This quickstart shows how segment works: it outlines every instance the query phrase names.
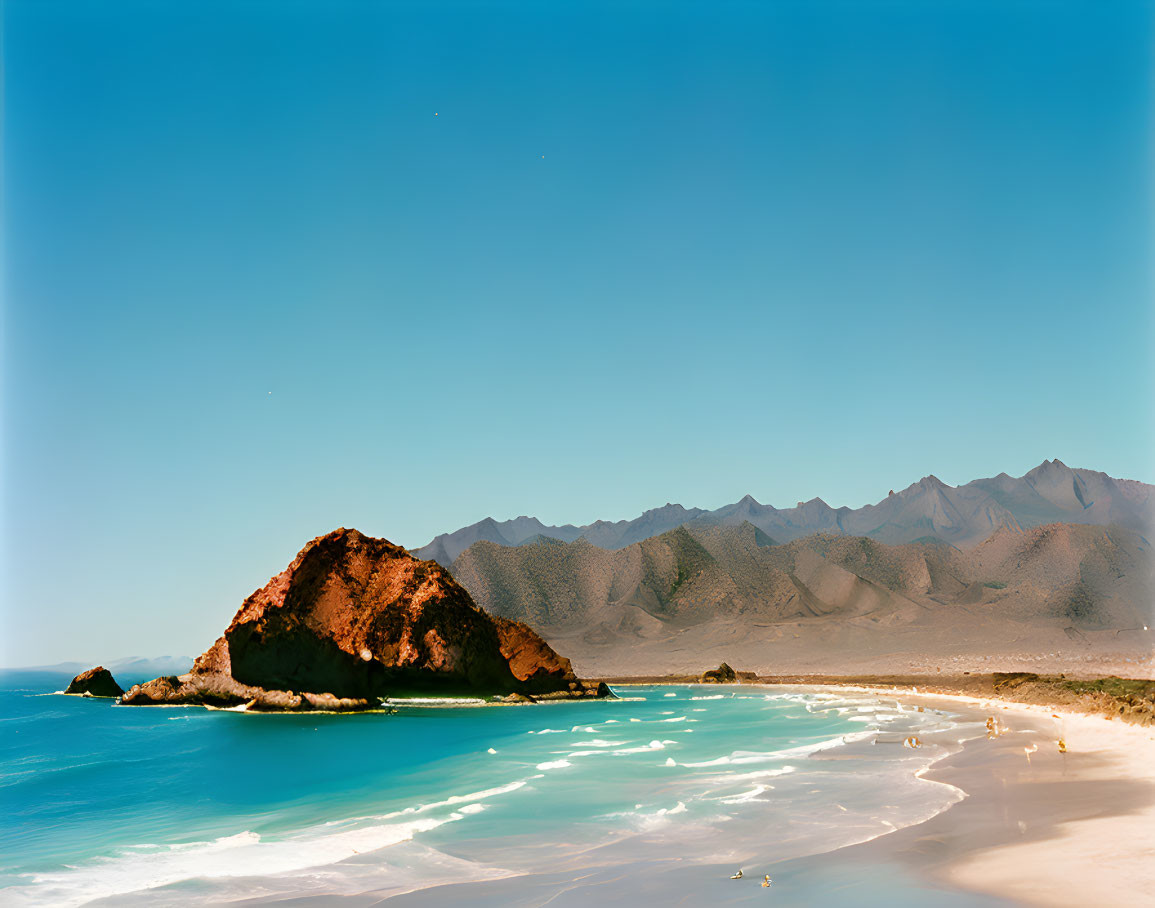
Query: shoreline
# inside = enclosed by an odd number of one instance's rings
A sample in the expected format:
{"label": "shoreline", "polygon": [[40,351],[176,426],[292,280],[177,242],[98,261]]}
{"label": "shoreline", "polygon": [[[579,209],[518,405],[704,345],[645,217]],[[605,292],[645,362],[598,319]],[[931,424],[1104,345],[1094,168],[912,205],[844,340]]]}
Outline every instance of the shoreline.
{"label": "shoreline", "polygon": [[[924,821],[858,843],[760,868],[783,881],[844,877],[843,887],[875,885],[889,871],[924,883],[927,895],[959,899],[958,904],[1069,906],[1108,904],[1117,907],[1155,903],[1155,729],[1043,704],[1018,702],[993,693],[989,696],[838,682],[842,679],[743,682],[742,687],[872,695],[928,708],[957,708],[997,716],[1006,731],[992,739],[980,733],[960,741],[959,748],[915,772],[915,777],[960,789],[965,797]],[[487,895],[513,896],[510,879],[485,883],[437,886],[385,898],[399,905],[432,905],[464,897],[488,905]],[[694,683],[679,679],[610,681],[618,686]],[[699,864],[684,876],[686,884],[716,868]],[[737,904],[749,893],[721,888],[711,898],[733,891]],[[1059,753],[1058,739],[1067,743],[1067,753]]]}
{"label": "shoreline", "polygon": [[[1074,677],[1017,672],[973,674],[968,672],[961,675],[897,675],[887,674],[853,675],[766,675],[731,683],[739,685],[778,687],[798,686],[890,694],[931,695],[971,702],[998,700],[1002,704],[1029,708],[1037,706],[1078,715],[1096,715],[1142,726],[1155,725],[1155,681],[1108,676]],[[667,675],[663,676],[619,676],[596,679],[617,686],[676,684],[701,684],[706,687],[715,686],[713,682],[703,682],[700,676]]]}
{"label": "shoreline", "polygon": [[[999,697],[832,683],[820,685],[828,690],[881,695],[927,706],[953,704],[995,715],[1007,730],[993,739],[981,735],[965,740],[958,751],[935,760],[918,777],[958,787],[967,797],[925,821],[836,852],[849,864],[897,863],[927,880],[1028,906],[1144,905],[1155,903],[1155,728],[1036,703],[1024,703]],[[795,861],[800,872],[815,864],[815,856]]]}
{"label": "shoreline", "polygon": [[[691,861],[692,855],[671,854],[669,860],[567,870],[549,866],[486,880],[441,883],[401,892],[332,893],[332,898],[354,905],[389,904],[431,906],[462,901],[480,905],[579,905],[594,892],[609,905],[634,903],[642,896],[689,904],[744,904],[765,897],[754,874],[771,873],[777,904],[832,905],[854,902],[850,889],[867,899],[896,890],[903,898],[953,906],[1034,905],[1143,905],[1155,902],[1155,729],[999,696],[917,690],[829,678],[824,681],[763,681],[701,687],[864,696],[959,714],[953,729],[927,731],[926,744],[945,744],[951,750],[911,773],[916,778],[958,789],[964,797],[928,818],[830,851],[774,861],[772,855],[746,867],[748,886],[729,883],[733,867]],[[249,895],[249,904],[325,904],[329,897],[314,890],[271,896]],[[1007,732],[991,739],[981,731],[983,716],[996,715]],[[846,760],[842,745],[808,756],[817,760]],[[660,681],[632,679],[616,686],[688,683],[680,679]],[[1059,737],[1067,742],[1067,753],[1058,752]],[[735,839],[737,850],[755,843]]]}

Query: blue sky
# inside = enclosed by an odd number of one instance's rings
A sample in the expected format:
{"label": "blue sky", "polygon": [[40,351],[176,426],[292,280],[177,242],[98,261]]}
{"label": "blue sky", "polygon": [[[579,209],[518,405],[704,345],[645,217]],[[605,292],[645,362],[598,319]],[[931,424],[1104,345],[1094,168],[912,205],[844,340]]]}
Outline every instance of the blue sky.
{"label": "blue sky", "polygon": [[486,516],[535,515],[550,523],[627,518],[668,501],[714,508],[747,494],[780,506],[815,497],[857,507],[932,472],[953,484],[1005,470],[1017,476],[1045,458],[1152,482],[1152,6],[1143,2],[920,2],[578,3],[5,0],[4,23],[3,596],[0,665],[203,650],[245,597],[283,567],[306,540],[343,524],[411,546]]}

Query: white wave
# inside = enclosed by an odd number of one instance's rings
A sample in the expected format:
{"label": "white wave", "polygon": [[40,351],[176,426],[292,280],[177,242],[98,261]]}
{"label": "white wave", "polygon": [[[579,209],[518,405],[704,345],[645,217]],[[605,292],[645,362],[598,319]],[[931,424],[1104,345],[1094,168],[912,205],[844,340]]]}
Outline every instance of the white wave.
{"label": "white wave", "polygon": [[610,814],[611,817],[623,817],[644,830],[653,830],[666,824],[669,817],[687,813],[686,804],[682,801],[678,801],[674,807],[668,808],[660,808],[651,812],[643,811],[644,804],[636,803],[633,811]]}
{"label": "white wave", "polygon": [[726,765],[740,765],[774,761],[782,758],[807,756],[819,752],[873,736],[876,732],[868,730],[862,732],[843,735],[833,739],[767,752],[747,751],[735,751],[729,755],[698,762],[686,762],[681,765],[694,768]]}
{"label": "white wave", "polygon": [[715,778],[719,781],[729,783],[734,783],[752,781],[760,779],[777,777],[791,773],[795,771],[795,767],[791,766],[787,766],[778,769],[762,770],[740,773],[726,773],[718,774]]}
{"label": "white wave", "polygon": [[868,739],[874,736],[875,732],[868,730],[842,735],[837,738],[821,742],[813,743],[771,752],[773,758],[805,756],[859,741]]}
{"label": "white wave", "polygon": [[11,894],[27,897],[29,904],[46,904],[66,908],[95,900],[159,887],[196,877],[241,877],[287,873],[329,864],[412,839],[415,835],[464,818],[463,812],[455,811],[442,818],[428,817],[397,823],[376,824],[321,833],[318,827],[283,840],[269,841],[251,830],[213,840],[172,845],[143,844],[122,849],[117,855],[59,872],[32,874],[33,888],[9,890]]}
{"label": "white wave", "polygon": [[672,698],[677,696],[677,694],[673,692],[672,692],[662,695],[667,698]]}
{"label": "white wave", "polygon": [[736,796],[719,799],[722,804],[732,805],[762,800],[759,796],[769,790],[772,786],[757,785],[753,788]]}
{"label": "white wave", "polygon": [[660,722],[669,723],[674,723],[687,721],[687,716],[680,716],[678,717],[659,720]]}
{"label": "white wave", "polygon": [[447,706],[458,705],[484,705],[490,702],[482,698],[425,697],[417,697],[415,698],[386,698],[384,702],[390,705],[400,706],[415,705],[443,705]]}
{"label": "white wave", "polygon": [[[440,801],[409,807],[380,816],[358,818],[358,821],[386,819],[391,819],[396,817],[425,812],[436,809],[470,803],[518,790],[527,784],[527,780],[518,780],[505,785],[461,795],[454,795]],[[324,824],[329,826],[338,825],[344,820],[339,822]]]}
{"label": "white wave", "polygon": [[568,760],[562,759],[563,760],[548,761],[537,764],[536,769],[541,770],[548,770],[567,767],[573,765]]}
{"label": "white wave", "polygon": [[574,742],[574,746],[599,747],[610,747],[619,746],[628,742],[625,741],[613,741],[601,739],[594,739],[589,741],[584,741]]}
{"label": "white wave", "polygon": [[689,699],[697,701],[717,700],[724,699],[726,695],[718,694],[719,695],[699,696],[693,696]]}

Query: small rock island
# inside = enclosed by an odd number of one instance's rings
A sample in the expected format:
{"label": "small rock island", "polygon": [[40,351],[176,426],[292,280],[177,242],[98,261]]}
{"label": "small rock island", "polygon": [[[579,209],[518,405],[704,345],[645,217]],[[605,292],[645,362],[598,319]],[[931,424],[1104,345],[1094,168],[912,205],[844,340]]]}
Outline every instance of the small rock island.
{"label": "small rock island", "polygon": [[122,696],[125,692],[116,681],[110,671],[102,666],[98,666],[77,675],[63,693],[74,695],[113,698]]}
{"label": "small rock island", "polygon": [[576,677],[570,664],[525,624],[486,614],[439,563],[419,560],[394,544],[344,527],[309,542],[286,569],[246,599],[225,632],[184,675],[161,677],[133,687],[120,699],[123,705],[185,704],[281,711],[292,710],[352,711],[376,708],[384,697],[431,696],[504,696],[511,702],[612,696],[607,686],[585,683]]}

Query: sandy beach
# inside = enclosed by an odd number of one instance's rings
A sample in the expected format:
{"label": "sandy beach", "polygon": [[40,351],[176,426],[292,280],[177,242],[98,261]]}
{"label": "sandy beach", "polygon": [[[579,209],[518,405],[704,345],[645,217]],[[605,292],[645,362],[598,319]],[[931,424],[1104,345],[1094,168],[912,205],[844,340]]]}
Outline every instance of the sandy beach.
{"label": "sandy beach", "polygon": [[[1139,726],[1103,716],[1002,699],[832,684],[823,690],[873,693],[928,707],[965,707],[996,718],[1002,734],[968,740],[958,752],[935,763],[922,777],[955,786],[966,793],[965,799],[926,822],[843,850],[839,859],[868,866],[898,864],[915,876],[1018,904],[1045,906],[1144,906],[1155,904],[1155,726]],[[787,871],[802,874],[816,869],[828,855],[796,861]]]}
{"label": "sandy beach", "polygon": [[[1010,732],[992,740],[978,739],[934,766],[925,777],[956,785],[968,793],[967,799],[932,820],[869,844],[895,858],[925,863],[926,870],[958,886],[1008,898],[1025,904],[1050,906],[1145,905],[1155,904],[1155,728],[1130,725],[1104,717],[1061,712],[1037,705],[1009,705],[1002,701],[960,697],[949,699],[984,709],[1007,725]],[[904,695],[931,703],[943,697]],[[1067,753],[1059,753],[1058,740],[1066,742]]]}

